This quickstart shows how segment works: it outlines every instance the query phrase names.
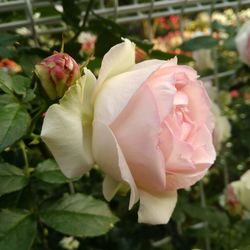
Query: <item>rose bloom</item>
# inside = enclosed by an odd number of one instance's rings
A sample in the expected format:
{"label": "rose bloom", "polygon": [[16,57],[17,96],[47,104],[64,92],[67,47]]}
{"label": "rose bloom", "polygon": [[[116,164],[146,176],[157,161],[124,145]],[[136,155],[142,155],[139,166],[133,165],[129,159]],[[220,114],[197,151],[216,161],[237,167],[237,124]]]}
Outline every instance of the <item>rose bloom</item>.
{"label": "rose bloom", "polygon": [[94,35],[88,32],[81,32],[77,39],[78,43],[82,44],[81,45],[81,52],[87,53],[89,55],[93,53],[94,51],[97,38],[96,35]]}
{"label": "rose bloom", "polygon": [[228,196],[227,197],[227,202],[229,205],[229,207],[232,203],[232,202],[241,204],[242,207],[247,210],[250,211],[250,170],[248,170],[241,176],[240,180],[230,183],[227,189]]}
{"label": "rose bloom", "polygon": [[243,62],[249,66],[250,66],[250,20],[249,20],[240,28],[237,34],[235,39],[236,47],[238,51],[240,58]]}
{"label": "rose bloom", "polygon": [[210,108],[210,101],[201,81],[197,80],[197,74],[192,68],[177,64],[176,58],[167,61],[161,60],[150,60],[135,64],[135,45],[125,38],[123,43],[116,45],[104,56],[97,81],[89,70],[85,69],[85,75],[80,79],[79,83],[71,87],[59,104],[52,105],[46,113],[41,135],[44,141],[48,146],[65,175],[71,178],[79,176],[88,171],[95,162],[106,175],[103,184],[103,192],[106,199],[110,200],[123,184],[130,187],[130,209],[139,199],[140,203],[138,215],[139,222],[154,224],[167,223],[177,202],[177,189],[188,188],[202,178],[215,160],[215,151],[212,141],[212,134],[214,126],[213,117]]}

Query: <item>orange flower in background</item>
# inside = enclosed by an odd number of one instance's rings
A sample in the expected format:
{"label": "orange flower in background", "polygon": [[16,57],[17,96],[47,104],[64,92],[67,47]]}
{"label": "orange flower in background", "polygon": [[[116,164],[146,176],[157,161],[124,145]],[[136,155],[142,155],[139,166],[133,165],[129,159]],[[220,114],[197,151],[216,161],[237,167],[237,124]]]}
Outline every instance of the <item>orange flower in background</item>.
{"label": "orange flower in background", "polygon": [[21,66],[19,65],[14,61],[7,58],[3,58],[5,59],[0,60],[0,68],[6,70],[8,72],[14,73],[18,73],[18,72],[22,71]]}

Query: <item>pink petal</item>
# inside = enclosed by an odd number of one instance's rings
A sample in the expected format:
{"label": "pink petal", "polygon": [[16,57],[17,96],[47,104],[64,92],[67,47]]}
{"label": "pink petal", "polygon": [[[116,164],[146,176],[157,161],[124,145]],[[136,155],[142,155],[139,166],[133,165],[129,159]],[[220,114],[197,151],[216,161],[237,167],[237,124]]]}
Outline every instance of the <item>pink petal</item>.
{"label": "pink petal", "polygon": [[167,174],[166,177],[166,190],[171,191],[172,191],[183,188],[188,188],[204,177],[207,171],[207,169],[200,172],[198,172],[194,174],[186,175],[188,174]]}
{"label": "pink petal", "polygon": [[212,116],[211,115],[210,106],[210,102],[207,96],[204,88],[198,83],[192,83],[194,84],[189,84],[185,86],[182,90],[189,98],[188,106],[189,114],[190,119],[194,121],[198,124],[203,124],[207,122],[208,117]]}
{"label": "pink petal", "polygon": [[[161,151],[158,146],[158,139],[160,127],[160,120],[158,108],[156,103],[157,101],[151,91],[147,84],[144,84],[135,94],[131,99],[125,108],[111,125],[111,127],[124,154],[126,159],[128,160],[128,164],[137,185],[146,190],[153,191],[160,191],[164,190],[165,184],[165,166],[163,157]],[[166,101],[166,106],[169,104]]]}

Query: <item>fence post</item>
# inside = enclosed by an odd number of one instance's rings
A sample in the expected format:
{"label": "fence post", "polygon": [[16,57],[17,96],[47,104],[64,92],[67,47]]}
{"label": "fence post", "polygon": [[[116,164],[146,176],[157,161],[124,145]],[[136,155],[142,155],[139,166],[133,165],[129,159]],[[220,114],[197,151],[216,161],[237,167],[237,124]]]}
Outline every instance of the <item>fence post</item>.
{"label": "fence post", "polygon": [[25,7],[26,16],[29,22],[32,34],[32,36],[34,40],[36,46],[39,46],[38,39],[37,40],[37,35],[35,27],[35,23],[33,17],[33,10],[32,5],[30,0],[25,0],[26,6],[25,5],[26,9]]}

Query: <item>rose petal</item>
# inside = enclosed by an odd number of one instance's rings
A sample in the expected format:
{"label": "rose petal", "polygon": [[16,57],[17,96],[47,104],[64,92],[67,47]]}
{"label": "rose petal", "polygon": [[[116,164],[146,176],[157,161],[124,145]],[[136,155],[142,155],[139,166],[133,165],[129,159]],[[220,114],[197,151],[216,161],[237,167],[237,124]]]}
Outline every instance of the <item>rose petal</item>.
{"label": "rose petal", "polygon": [[[103,171],[117,181],[125,182],[129,185],[131,190],[130,201],[130,208],[138,201],[139,197],[138,191],[126,161],[120,148],[112,131],[108,126],[103,123],[98,121],[94,121],[93,130],[93,154],[95,159],[97,163]],[[106,189],[104,192],[109,199],[112,195],[109,190]],[[107,187],[106,183],[103,187]]]}
{"label": "rose petal", "polygon": [[95,100],[95,119],[102,121],[106,124],[110,124],[119,114],[125,107],[133,95],[136,91],[147,79],[151,75],[153,71],[160,67],[165,61],[161,61],[161,62],[153,60],[153,63],[150,59],[148,67],[142,68],[138,67],[138,63],[136,69],[133,68],[129,71],[123,74],[118,75],[112,78],[105,82],[105,86],[102,90],[97,96]]}
{"label": "rose petal", "polygon": [[166,190],[171,191],[172,191],[183,188],[188,188],[204,177],[207,172],[207,169],[205,169],[205,170],[197,172],[194,172],[194,174],[175,174],[167,173],[166,176]]}
{"label": "rose petal", "polygon": [[106,174],[103,183],[103,193],[106,200],[110,201],[114,196],[121,186],[121,182],[118,181],[111,177],[110,175]]}
{"label": "rose petal", "polygon": [[170,192],[166,192],[162,194],[153,194],[146,192],[142,190],[139,190],[140,194],[140,205],[138,213],[138,222],[156,225],[157,224],[167,224],[171,216],[176,205],[177,199],[177,193],[176,191]]}
{"label": "rose petal", "polygon": [[[157,101],[148,85],[144,84],[134,95],[131,99],[128,104],[110,126],[123,152],[129,166],[131,172],[135,180],[136,184],[146,190],[163,191],[165,186],[165,163],[161,151],[158,146],[160,129],[160,120],[159,111],[157,105]],[[168,107],[168,103],[166,100],[166,107]]]}
{"label": "rose petal", "polygon": [[192,84],[188,84],[181,90],[189,97],[189,101],[187,106],[189,111],[189,115],[190,119],[196,123],[197,125],[207,123],[208,119],[210,122],[211,118],[210,101],[202,85],[198,83],[194,83]]}
{"label": "rose petal", "polygon": [[210,165],[215,161],[216,156],[216,152],[213,144],[213,140],[211,132],[208,129],[205,125],[203,125],[189,138],[188,142],[193,146],[194,152],[192,157],[192,161],[196,164],[205,164],[209,166]]}
{"label": "rose petal", "polygon": [[60,104],[55,104],[50,107],[46,113],[42,129],[41,136],[43,140],[47,145],[51,151],[63,172],[68,178],[79,177],[90,169],[93,163],[91,148],[91,136],[92,138],[91,124],[84,126],[82,122],[84,115],[84,86],[90,84],[90,85],[95,84],[95,79],[93,75],[90,71],[86,71],[86,76],[79,83],[72,86],[66,93],[64,97],[60,100]]}
{"label": "rose petal", "polygon": [[112,47],[105,55],[102,61],[98,79],[98,86],[96,90],[95,96],[98,94],[103,86],[104,81],[114,76],[122,73],[127,71],[132,67],[135,65],[135,44],[130,41],[131,40],[125,39],[123,40],[125,41]]}

